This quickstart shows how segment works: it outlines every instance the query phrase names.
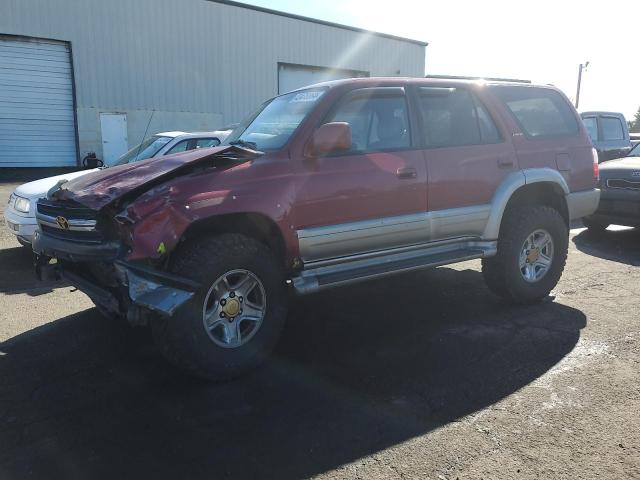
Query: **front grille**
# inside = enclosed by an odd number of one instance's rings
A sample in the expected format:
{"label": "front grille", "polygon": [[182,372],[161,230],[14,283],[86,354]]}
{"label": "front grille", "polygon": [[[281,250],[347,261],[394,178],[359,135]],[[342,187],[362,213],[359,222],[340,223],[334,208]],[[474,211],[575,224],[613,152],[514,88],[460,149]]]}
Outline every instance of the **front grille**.
{"label": "front grille", "polygon": [[37,219],[42,232],[52,237],[63,240],[80,243],[99,244],[105,240],[104,236],[97,224],[98,216],[97,212],[75,202],[69,201],[51,201],[42,199],[38,201],[37,208]]}
{"label": "front grille", "polygon": [[55,218],[59,216],[62,216],[69,219],[96,220],[96,216],[97,212],[75,202],[70,201],[60,202],[54,202],[42,199],[38,201],[37,207],[38,213]]}
{"label": "front grille", "polygon": [[607,188],[623,189],[640,190],[640,181],[633,181],[622,179],[607,179]]}

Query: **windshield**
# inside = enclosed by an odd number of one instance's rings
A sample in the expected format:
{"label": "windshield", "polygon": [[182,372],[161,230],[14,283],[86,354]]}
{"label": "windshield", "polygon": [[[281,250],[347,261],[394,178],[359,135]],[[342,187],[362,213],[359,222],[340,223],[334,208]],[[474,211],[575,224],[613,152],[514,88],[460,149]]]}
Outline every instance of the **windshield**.
{"label": "windshield", "polygon": [[281,148],[287,143],[293,133],[317,104],[319,100],[324,93],[326,89],[308,89],[276,97],[262,105],[258,110],[244,121],[230,134],[225,143],[230,144],[236,143],[249,145],[254,144],[257,150],[273,150]]}
{"label": "windshield", "polygon": [[134,147],[126,153],[117,159],[114,163],[108,166],[114,166],[126,164],[150,158],[159,152],[159,150],[173,139],[172,137],[153,135],[138,145]]}
{"label": "windshield", "polygon": [[639,143],[635,145],[629,153],[628,156],[640,157],[640,143]]}

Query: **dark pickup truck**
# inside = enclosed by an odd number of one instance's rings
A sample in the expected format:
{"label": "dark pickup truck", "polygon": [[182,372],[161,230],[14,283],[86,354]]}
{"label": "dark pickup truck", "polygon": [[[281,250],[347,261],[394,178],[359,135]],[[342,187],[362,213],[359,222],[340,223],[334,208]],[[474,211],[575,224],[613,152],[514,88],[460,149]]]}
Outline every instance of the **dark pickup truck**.
{"label": "dark pickup truck", "polygon": [[632,148],[632,144],[626,120],[623,113],[598,111],[582,112],[581,117],[589,135],[598,153],[599,161],[601,162],[626,156]]}
{"label": "dark pickup truck", "polygon": [[481,258],[483,274],[491,291],[513,303],[531,303],[546,297],[559,280],[566,262],[570,221],[595,212],[599,199],[597,157],[579,116],[565,96],[554,87],[498,82],[396,78],[369,78],[324,83],[272,98],[240,124],[223,145],[112,168],[64,183],[36,206],[39,228],[33,242],[39,276],[62,277],[86,293],[106,314],[127,318],[132,324],[148,324],[166,357],[194,374],[217,380],[237,376],[264,360],[275,344],[285,323],[289,294],[302,295],[396,273]]}

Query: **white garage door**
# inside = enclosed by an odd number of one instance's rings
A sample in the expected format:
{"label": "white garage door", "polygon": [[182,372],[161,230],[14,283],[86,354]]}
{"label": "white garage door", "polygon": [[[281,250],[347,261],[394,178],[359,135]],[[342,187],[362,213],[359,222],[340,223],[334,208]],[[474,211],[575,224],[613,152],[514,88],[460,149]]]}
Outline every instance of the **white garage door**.
{"label": "white garage door", "polygon": [[348,78],[363,77],[368,77],[370,73],[362,71],[343,69],[336,69],[321,67],[280,63],[278,66],[278,92],[281,94],[310,85],[326,81]]}
{"label": "white garage door", "polygon": [[76,150],[73,105],[72,76],[68,44],[40,41],[18,41],[0,37],[0,167],[15,167],[76,166]]}

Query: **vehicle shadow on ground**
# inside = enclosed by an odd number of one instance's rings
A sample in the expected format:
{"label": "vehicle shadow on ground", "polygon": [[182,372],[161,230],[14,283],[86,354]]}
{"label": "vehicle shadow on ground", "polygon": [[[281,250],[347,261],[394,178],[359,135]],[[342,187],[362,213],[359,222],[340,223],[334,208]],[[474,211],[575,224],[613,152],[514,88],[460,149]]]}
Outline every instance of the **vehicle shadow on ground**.
{"label": "vehicle shadow on ground", "polygon": [[479,271],[442,268],[333,291],[298,301],[292,310],[285,333],[272,360],[253,374],[231,383],[214,385],[186,377],[164,363],[150,341],[135,340],[125,328],[103,318],[92,308],[17,336],[0,345],[0,477],[8,479],[32,477],[61,478],[259,478],[300,479],[324,472],[423,434],[494,403],[540,377],[573,349],[587,320],[581,311],[549,301],[534,306],[517,308],[504,305],[485,289]]}
{"label": "vehicle shadow on ground", "polygon": [[633,229],[596,231],[589,230],[585,230],[573,237],[573,241],[577,249],[589,255],[634,266],[640,266],[640,228]]}
{"label": "vehicle shadow on ground", "polygon": [[37,296],[51,292],[53,288],[58,288],[66,285],[64,282],[37,282],[33,262],[33,253],[30,249],[20,246],[12,248],[0,249],[0,293],[9,294],[14,294],[25,293],[31,296]]}

